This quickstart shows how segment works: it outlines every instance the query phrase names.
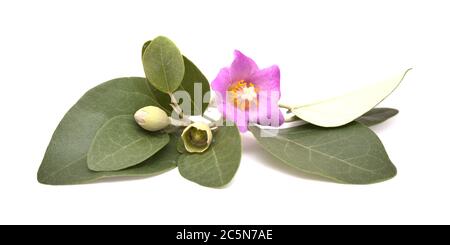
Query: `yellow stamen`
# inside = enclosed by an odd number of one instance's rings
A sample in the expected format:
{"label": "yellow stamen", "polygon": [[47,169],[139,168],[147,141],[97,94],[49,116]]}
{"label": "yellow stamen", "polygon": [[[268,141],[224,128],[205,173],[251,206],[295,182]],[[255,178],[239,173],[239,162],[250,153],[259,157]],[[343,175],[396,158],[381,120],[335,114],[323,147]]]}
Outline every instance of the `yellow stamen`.
{"label": "yellow stamen", "polygon": [[231,85],[228,90],[229,91],[230,99],[234,106],[239,108],[243,110],[247,110],[252,106],[256,106],[258,102],[257,99],[257,94],[258,90],[253,83],[244,81],[245,80],[239,80]]}

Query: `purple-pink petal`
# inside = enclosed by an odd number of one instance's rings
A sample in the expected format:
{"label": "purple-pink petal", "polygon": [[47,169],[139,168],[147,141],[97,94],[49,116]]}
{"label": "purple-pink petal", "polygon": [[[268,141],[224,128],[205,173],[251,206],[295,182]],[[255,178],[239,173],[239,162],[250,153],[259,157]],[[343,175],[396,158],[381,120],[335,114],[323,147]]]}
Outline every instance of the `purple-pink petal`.
{"label": "purple-pink petal", "polygon": [[276,127],[282,125],[284,122],[284,117],[281,111],[278,106],[279,91],[263,91],[258,94],[258,105],[255,109],[249,110],[249,122],[255,122],[261,125],[270,126],[274,126]]}
{"label": "purple-pink petal", "polygon": [[240,131],[241,132],[243,133],[247,131],[249,119],[248,116],[248,112],[242,110],[233,106],[231,103],[227,103],[226,101],[222,101],[222,99],[219,100],[221,100],[218,104],[218,110],[222,113],[223,117],[227,119],[228,120],[233,121]]}
{"label": "purple-pink petal", "polygon": [[[234,54],[235,58],[230,67],[221,69],[219,73],[211,84],[212,89],[216,92],[218,109],[226,119],[234,122],[241,132],[247,132],[249,122],[254,122],[262,125],[279,126],[284,122],[284,117],[278,106],[278,101],[280,97],[280,72],[279,67],[275,65],[264,69],[260,70],[254,61],[240,52],[236,50]],[[230,95],[229,91],[231,86],[236,86],[237,81],[243,81],[243,85],[239,84],[239,86],[249,86],[247,87],[237,87],[233,93],[239,93],[240,89],[249,89],[249,87],[254,86],[257,96],[257,103],[251,102],[250,107],[235,106],[236,100],[239,105],[246,102],[239,101],[243,97],[236,97],[236,94]]]}
{"label": "purple-pink petal", "polygon": [[271,91],[280,91],[280,71],[278,66],[276,65],[271,66],[271,67],[260,70],[259,70],[252,75],[249,80],[251,82],[260,90]]}
{"label": "purple-pink petal", "polygon": [[232,64],[231,63],[230,71],[231,79],[235,82],[241,80],[243,80],[248,81],[248,80],[251,76],[254,73],[259,70],[258,67],[254,61],[250,58],[246,56],[236,49],[234,53],[235,58]]}
{"label": "purple-pink petal", "polygon": [[219,93],[223,96],[225,96],[226,90],[227,92],[229,86],[232,84],[232,80],[230,74],[230,69],[228,68],[222,68],[216,78],[212,81],[211,85],[212,89]]}

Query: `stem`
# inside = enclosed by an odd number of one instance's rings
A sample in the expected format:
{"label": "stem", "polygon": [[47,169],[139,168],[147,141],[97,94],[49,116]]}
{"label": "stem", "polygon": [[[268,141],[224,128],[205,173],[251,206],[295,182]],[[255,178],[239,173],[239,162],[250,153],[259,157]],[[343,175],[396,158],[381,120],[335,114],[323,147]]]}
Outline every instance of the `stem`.
{"label": "stem", "polygon": [[190,125],[192,123],[189,121],[183,120],[179,120],[169,117],[171,118],[169,118],[171,125],[179,127],[185,127]]}
{"label": "stem", "polygon": [[171,99],[171,105],[174,110],[180,117],[181,119],[182,117],[183,120],[184,116],[183,112],[180,106],[179,105],[177,100],[173,94],[174,93],[169,93],[169,95]]}
{"label": "stem", "polygon": [[282,103],[280,103],[277,105],[281,108],[284,108],[290,110],[292,109],[292,106]]}
{"label": "stem", "polygon": [[204,118],[212,122],[214,122],[216,121],[204,113],[202,116]]}
{"label": "stem", "polygon": [[217,107],[209,105],[208,106],[208,107],[203,114],[202,117],[203,118],[209,121],[210,121],[209,126],[209,127],[213,129],[213,128],[217,128],[219,125],[223,120],[222,116],[220,116],[220,118],[216,120],[212,117],[208,115],[208,111],[209,112],[211,113],[210,109],[213,108],[217,110]]}
{"label": "stem", "polygon": [[301,121],[303,120],[299,118],[294,115],[295,116],[291,116],[287,118],[285,118],[284,122],[290,122]]}

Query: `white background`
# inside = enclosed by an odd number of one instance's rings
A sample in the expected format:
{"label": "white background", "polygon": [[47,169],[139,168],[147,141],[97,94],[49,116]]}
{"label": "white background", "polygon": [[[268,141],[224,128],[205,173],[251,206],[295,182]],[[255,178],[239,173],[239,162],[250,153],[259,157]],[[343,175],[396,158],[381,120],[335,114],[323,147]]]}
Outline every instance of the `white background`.
{"label": "white background", "polygon": [[[51,1],[47,0],[33,1],[0,1],[0,105],[1,109],[0,132],[0,223],[7,224],[313,224],[391,224],[450,223],[450,205],[449,118],[448,114],[450,73],[450,8],[447,1],[208,1]],[[379,184],[358,186],[337,184],[309,177],[282,165],[259,147],[249,134],[243,136],[244,153],[239,171],[230,185],[222,189],[205,188],[183,179],[176,170],[156,177],[126,181],[105,181],[101,183],[75,186],[47,186],[36,182],[36,173],[54,129],[64,114],[84,92],[100,83],[116,77],[144,75],[140,58],[141,44],[159,35],[165,35],[174,40],[185,55],[195,62],[211,81],[221,68],[231,63],[233,50],[238,49],[254,59],[262,67],[279,64],[282,75],[282,98],[284,102],[306,103],[319,98],[335,95],[361,87],[365,84],[413,68],[399,88],[381,105],[399,108],[400,114],[387,122],[373,128],[382,140],[398,170],[397,178]]]}

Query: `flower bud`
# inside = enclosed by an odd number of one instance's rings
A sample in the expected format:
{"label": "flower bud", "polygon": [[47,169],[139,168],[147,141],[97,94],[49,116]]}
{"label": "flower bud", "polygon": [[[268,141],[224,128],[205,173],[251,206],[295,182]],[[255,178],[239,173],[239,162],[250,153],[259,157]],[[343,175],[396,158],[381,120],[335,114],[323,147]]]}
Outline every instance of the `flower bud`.
{"label": "flower bud", "polygon": [[150,131],[157,131],[165,128],[170,124],[170,120],[166,113],[161,109],[157,107],[153,106],[148,106],[138,110],[134,115],[134,117],[137,123],[143,128]]}
{"label": "flower bud", "polygon": [[203,152],[208,149],[209,145],[211,144],[212,138],[212,134],[211,130],[207,124],[198,122],[191,124],[185,128],[181,136],[185,147],[187,151],[192,153],[197,152]]}

